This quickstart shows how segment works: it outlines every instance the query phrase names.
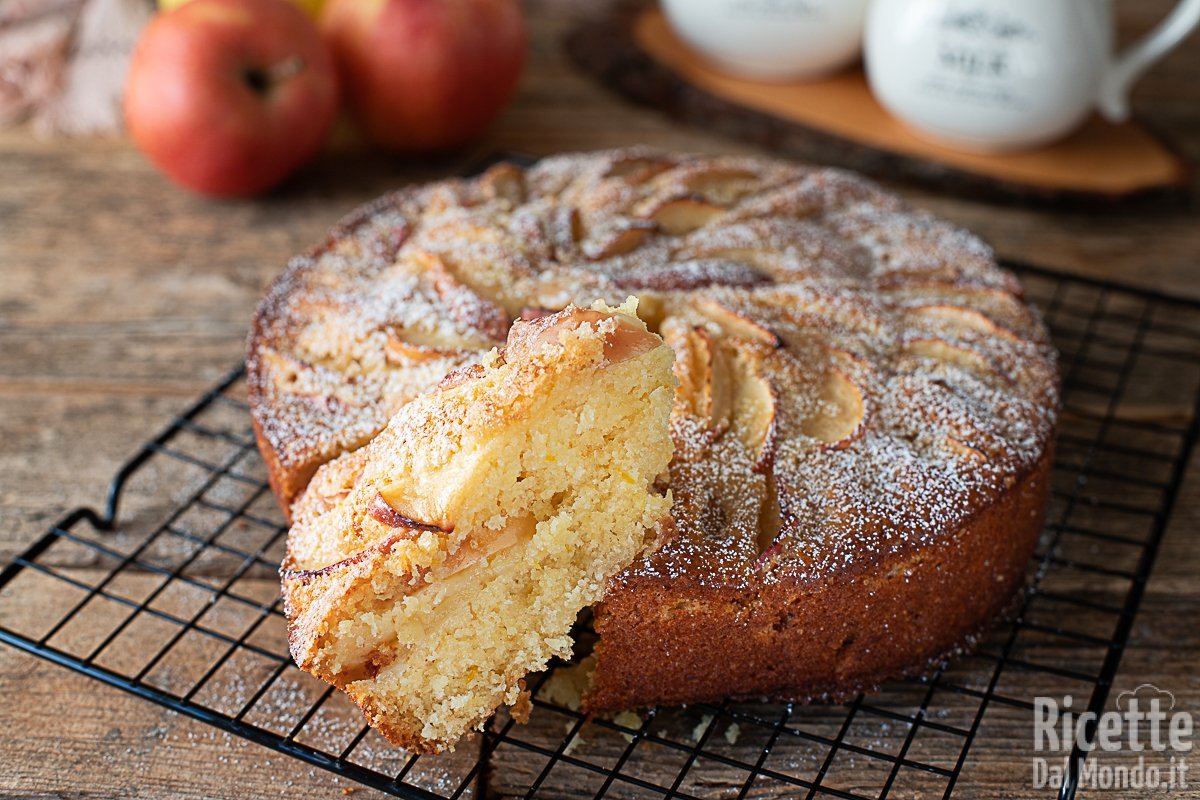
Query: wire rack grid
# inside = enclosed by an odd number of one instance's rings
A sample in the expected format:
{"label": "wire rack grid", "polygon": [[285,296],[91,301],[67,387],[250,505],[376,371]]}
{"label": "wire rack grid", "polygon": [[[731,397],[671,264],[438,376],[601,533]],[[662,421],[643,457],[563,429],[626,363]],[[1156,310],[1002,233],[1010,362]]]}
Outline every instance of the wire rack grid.
{"label": "wire rack grid", "polygon": [[[1033,696],[1073,694],[1095,712],[1104,708],[1200,425],[1200,304],[1062,275],[1029,265],[1011,264],[1045,315],[1062,355],[1064,406],[1047,524],[1014,617],[998,625],[976,652],[922,678],[898,682],[842,705],[716,704],[595,718],[583,715],[564,688],[570,665],[559,664],[530,680],[535,712],[525,726],[501,714],[453,754],[421,758],[391,747],[368,728],[344,696],[296,669],[289,657],[276,573],[287,532],[267,485],[250,426],[242,370],[236,369],[138,452],[115,476],[104,512],[81,508],[69,513],[0,573],[0,641],[371,787],[405,798],[515,797],[806,798],[952,797],[965,789],[986,794],[994,763],[1011,763],[1028,733]],[[1080,757],[1059,790],[1064,799],[1075,793]]]}

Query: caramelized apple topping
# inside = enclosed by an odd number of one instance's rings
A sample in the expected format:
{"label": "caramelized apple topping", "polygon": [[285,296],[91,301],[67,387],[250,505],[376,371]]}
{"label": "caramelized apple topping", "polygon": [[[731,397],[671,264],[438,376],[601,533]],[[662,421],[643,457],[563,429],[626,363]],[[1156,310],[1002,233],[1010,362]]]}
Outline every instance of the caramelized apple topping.
{"label": "caramelized apple topping", "polygon": [[507,334],[511,321],[503,308],[491,300],[482,296],[473,288],[460,280],[441,256],[430,252],[421,251],[414,254],[413,258],[419,261],[430,276],[434,289],[450,315],[460,324],[471,327],[496,341],[503,341]]}
{"label": "caramelized apple topping", "polygon": [[762,346],[754,343],[742,343],[736,350],[733,360],[734,370],[738,376],[734,385],[733,414],[734,426],[743,443],[753,456],[757,468],[761,468],[771,460],[776,416],[776,391],[766,376],[765,363],[766,354]]}
{"label": "caramelized apple topping", "polygon": [[524,201],[525,193],[524,171],[510,163],[504,162],[489,168],[480,178],[480,185],[484,195],[490,199],[501,199],[514,206]]}
{"label": "caramelized apple topping", "polygon": [[665,234],[675,236],[686,234],[703,226],[716,217],[724,213],[725,209],[700,197],[692,196],[673,198],[661,204],[648,214],[648,218],[657,224],[660,230]]}
{"label": "caramelized apple topping", "polygon": [[758,184],[757,175],[750,170],[717,168],[704,170],[691,176],[684,183],[689,191],[706,199],[724,204],[732,202],[753,191]]}
{"label": "caramelized apple topping", "polygon": [[953,365],[986,380],[993,380],[998,377],[1003,377],[984,356],[975,350],[939,339],[929,338],[917,338],[910,341],[904,348],[904,352],[909,355]]}
{"label": "caramelized apple topping", "polygon": [[977,331],[988,336],[1002,338],[1012,342],[1020,342],[1021,338],[1011,330],[999,324],[984,314],[976,310],[947,304],[930,304],[915,308],[911,313],[924,318],[939,321],[951,326]]}
{"label": "caramelized apple topping", "polygon": [[603,177],[609,178],[623,178],[627,184],[637,185],[645,182],[651,178],[666,171],[675,165],[668,159],[659,158],[639,157],[635,156],[616,160]]}
{"label": "caramelized apple topping", "polygon": [[832,366],[824,373],[818,395],[818,407],[815,413],[804,421],[800,428],[804,434],[818,440],[831,449],[841,449],[849,445],[865,419],[864,398],[861,390],[839,367]]}
{"label": "caramelized apple topping", "polygon": [[708,297],[699,297],[694,302],[695,309],[715,322],[726,335],[739,337],[760,342],[774,348],[781,347],[783,343],[778,334],[760,322],[731,309],[714,298]]}
{"label": "caramelized apple topping", "polygon": [[551,225],[551,236],[559,259],[572,254],[578,251],[578,243],[585,238],[586,233],[581,216],[577,208],[572,207],[559,209],[554,215]]}
{"label": "caramelized apple topping", "polygon": [[648,289],[658,291],[686,291],[712,286],[751,287],[772,283],[772,278],[747,264],[725,259],[694,259],[665,264],[650,264],[634,267],[615,276],[614,281],[623,289]]}
{"label": "caramelized apple topping", "polygon": [[384,346],[384,354],[389,363],[396,364],[409,364],[420,363],[445,358],[460,352],[453,349],[433,347],[406,341],[393,333],[389,333]]}
{"label": "caramelized apple topping", "polygon": [[676,394],[676,408],[686,414],[704,421],[706,427],[718,435],[728,427],[732,405],[728,356],[703,327],[687,325],[673,318],[664,325],[662,332],[665,341],[676,353],[676,360],[673,368],[679,383]]}
{"label": "caramelized apple topping", "polygon": [[585,242],[584,251],[588,258],[592,260],[599,260],[629,253],[638,248],[656,229],[656,225],[652,221],[638,220],[631,220],[626,226],[616,230],[602,240]]}

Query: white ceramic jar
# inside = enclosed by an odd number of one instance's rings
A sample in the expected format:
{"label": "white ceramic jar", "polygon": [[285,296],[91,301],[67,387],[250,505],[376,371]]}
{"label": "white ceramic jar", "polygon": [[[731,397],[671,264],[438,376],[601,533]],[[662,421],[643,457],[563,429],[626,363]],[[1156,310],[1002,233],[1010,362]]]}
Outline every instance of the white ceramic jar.
{"label": "white ceramic jar", "polygon": [[861,50],[863,23],[868,0],[663,0],[662,4],[671,26],[680,37],[723,71],[736,76],[765,81],[789,81],[821,77],[847,66],[858,58]]}
{"label": "white ceramic jar", "polygon": [[1200,0],[1182,0],[1154,32],[1119,56],[1114,56],[1112,0],[873,0],[867,15],[864,50],[870,88],[885,107],[925,137],[963,149],[989,151],[1036,147],[1070,133],[1097,107],[1108,120],[1119,121],[1128,117],[1128,94],[1134,80],[1200,24]]}

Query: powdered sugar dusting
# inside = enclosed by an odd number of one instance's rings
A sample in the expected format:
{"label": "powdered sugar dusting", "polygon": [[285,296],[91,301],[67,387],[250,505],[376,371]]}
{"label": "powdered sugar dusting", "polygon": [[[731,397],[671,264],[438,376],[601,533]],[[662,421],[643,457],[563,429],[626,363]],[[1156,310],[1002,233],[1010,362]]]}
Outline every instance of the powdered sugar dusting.
{"label": "powdered sugar dusting", "polygon": [[[401,406],[435,386],[447,372],[475,362],[497,343],[496,314],[518,319],[524,311],[622,300],[631,290],[641,298],[641,314],[659,330],[704,331],[669,342],[698,378],[683,385],[671,426],[677,449],[671,474],[677,535],[628,571],[627,577],[748,588],[811,578],[945,536],[1010,487],[1038,461],[1052,436],[1057,398],[1055,357],[1039,317],[1020,301],[1020,287],[977,238],[904,203],[853,173],[746,157],[692,157],[628,150],[548,158],[524,173],[507,166],[472,181],[448,181],[391,195],[347,220],[317,253],[294,261],[260,305],[248,358],[254,412],[265,444],[287,468],[302,471],[363,443]],[[669,226],[654,219],[668,205],[676,212]]]}

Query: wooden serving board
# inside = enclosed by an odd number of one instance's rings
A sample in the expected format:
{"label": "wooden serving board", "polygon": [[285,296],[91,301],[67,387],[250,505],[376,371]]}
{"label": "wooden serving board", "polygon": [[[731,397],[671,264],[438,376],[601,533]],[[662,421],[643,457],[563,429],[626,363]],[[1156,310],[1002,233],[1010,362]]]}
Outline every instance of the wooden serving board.
{"label": "wooden serving board", "polygon": [[568,40],[568,52],[583,69],[631,99],[653,106],[675,118],[729,134],[801,158],[842,165],[872,173],[914,179],[954,191],[1022,199],[1104,201],[1187,192],[1191,170],[1189,163],[1161,138],[1137,121],[1116,125],[1093,116],[1079,131],[1056,143],[1024,152],[989,155],[959,152],[922,140],[881,107],[871,94],[861,68],[815,82],[761,83],[731,77],[718,72],[677,37],[658,7],[625,6],[572,32]]}

